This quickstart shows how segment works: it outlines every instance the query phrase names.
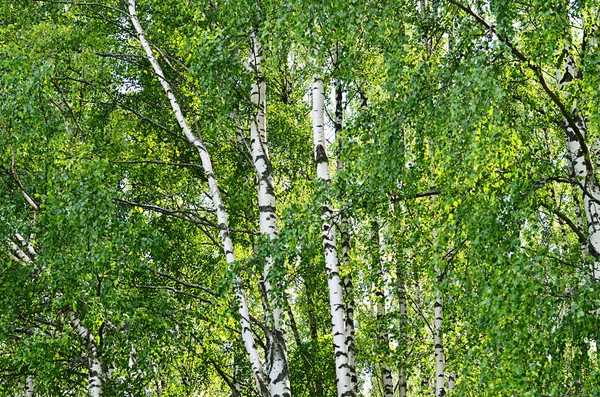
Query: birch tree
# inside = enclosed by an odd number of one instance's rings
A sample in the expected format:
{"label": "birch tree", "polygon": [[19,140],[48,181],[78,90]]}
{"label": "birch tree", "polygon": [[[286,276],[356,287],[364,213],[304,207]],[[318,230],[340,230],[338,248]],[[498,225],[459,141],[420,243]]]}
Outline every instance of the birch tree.
{"label": "birch tree", "polygon": [[[326,202],[323,205],[323,223],[322,228],[323,248],[328,276],[328,285],[333,338],[336,369],[337,393],[338,397],[353,396],[352,381],[351,373],[348,367],[347,338],[346,339],[342,280],[340,276],[339,262],[335,229],[333,225],[333,210],[330,203]],[[314,155],[317,171],[317,177],[327,184],[330,180],[329,169],[324,129],[324,89],[323,80],[317,76],[314,81],[312,92],[313,107],[312,112],[314,146],[315,150]]]}
{"label": "birch tree", "polygon": [[[251,58],[255,79],[251,87],[251,99],[256,113],[251,122],[250,137],[253,158],[258,184],[258,200],[260,223],[260,232],[267,235],[271,241],[277,237],[278,231],[276,209],[275,188],[273,180],[273,169],[268,152],[266,121],[266,82],[262,65],[263,49],[255,33],[251,32],[252,46]],[[263,276],[268,305],[267,325],[270,329],[267,333],[268,367],[270,392],[272,396],[291,396],[286,343],[280,304],[281,299],[277,297],[271,282],[270,270],[274,266],[273,257],[267,256]]]}
{"label": "birch tree", "polygon": [[[34,395],[281,395],[302,394],[351,396],[368,391],[368,379],[383,379],[369,393],[391,395],[390,377],[399,396],[432,394],[566,396],[595,394],[599,381],[598,336],[597,183],[598,92],[597,1],[488,1],[351,2],[169,3],[158,0],[110,2],[11,2],[0,6],[0,365],[0,396]],[[332,147],[324,138],[330,125],[336,134]],[[378,238],[370,227],[374,219],[381,224]],[[322,65],[316,82],[312,65]]]}
{"label": "birch tree", "polygon": [[[129,0],[128,4],[129,16],[138,36],[143,49],[155,72],[161,85],[167,95],[174,114],[186,138],[197,150],[207,177],[212,200],[218,217],[221,241],[228,264],[235,264],[235,253],[229,230],[227,216],[222,200],[216,177],[213,171],[211,159],[205,146],[201,139],[192,132],[185,119],[178,102],[150,46],[145,37],[144,32],[137,18],[135,0]],[[236,297],[238,302],[242,336],[244,343],[252,368],[257,390],[261,395],[269,396],[269,385],[259,356],[251,329],[249,312],[246,293],[241,278],[237,276]]]}

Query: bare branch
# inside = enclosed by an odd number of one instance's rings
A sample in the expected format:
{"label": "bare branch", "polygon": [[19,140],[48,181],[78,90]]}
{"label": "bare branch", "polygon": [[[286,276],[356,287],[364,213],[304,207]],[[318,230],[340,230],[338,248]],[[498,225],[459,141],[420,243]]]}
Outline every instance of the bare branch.
{"label": "bare branch", "polygon": [[181,163],[167,162],[155,160],[126,160],[122,161],[111,161],[111,163],[118,164],[147,164],[164,165],[180,167],[185,167],[196,168],[203,171],[202,166],[197,164],[191,163]]}

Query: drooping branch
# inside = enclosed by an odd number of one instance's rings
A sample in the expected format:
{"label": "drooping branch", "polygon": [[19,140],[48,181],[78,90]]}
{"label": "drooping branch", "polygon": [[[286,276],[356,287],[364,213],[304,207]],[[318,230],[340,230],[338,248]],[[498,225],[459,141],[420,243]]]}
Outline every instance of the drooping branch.
{"label": "drooping branch", "polygon": [[[172,209],[155,205],[139,203],[121,199],[114,199],[115,202],[121,204],[144,209],[156,212],[189,222],[198,225],[206,226],[219,229],[219,225],[206,219],[206,218],[199,215],[197,211],[189,209]],[[229,230],[232,232],[244,233],[254,235],[259,235],[261,234],[253,230],[230,228]]]}
{"label": "drooping branch", "polygon": [[548,85],[541,67],[528,58],[509,38],[499,33],[496,29],[493,24],[489,23],[469,7],[462,4],[455,0],[446,0],[450,3],[456,6],[469,15],[489,31],[495,34],[498,39],[507,46],[517,59],[534,73],[538,81],[552,102],[557,106],[568,125],[572,130],[581,147],[584,157],[585,162],[589,175],[594,175],[589,148],[585,141],[584,135],[578,126],[573,116],[559,97]]}

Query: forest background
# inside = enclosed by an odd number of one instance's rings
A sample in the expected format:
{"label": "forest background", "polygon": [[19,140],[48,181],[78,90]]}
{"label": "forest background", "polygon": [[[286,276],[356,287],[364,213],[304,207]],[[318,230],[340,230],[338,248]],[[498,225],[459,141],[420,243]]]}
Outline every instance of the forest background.
{"label": "forest background", "polygon": [[600,129],[600,2],[593,0],[424,0],[416,1],[208,0],[169,2],[160,0],[38,1],[14,0],[0,3],[0,396],[299,396],[599,396],[600,367],[597,343],[600,338]]}

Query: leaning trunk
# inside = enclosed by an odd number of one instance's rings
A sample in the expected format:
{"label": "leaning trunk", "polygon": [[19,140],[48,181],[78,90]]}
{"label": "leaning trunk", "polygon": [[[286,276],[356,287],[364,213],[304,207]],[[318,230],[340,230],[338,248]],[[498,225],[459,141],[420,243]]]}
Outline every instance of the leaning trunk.
{"label": "leaning trunk", "polygon": [[103,393],[102,388],[104,373],[100,360],[100,349],[95,340],[95,338],[91,331],[84,326],[72,311],[69,315],[70,319],[69,320],[73,328],[77,334],[86,345],[87,354],[88,376],[88,392],[90,397],[101,397]]}
{"label": "leaning trunk", "polygon": [[[221,240],[227,263],[232,264],[236,261],[233,245],[230,235],[227,216],[209,154],[200,136],[196,136],[191,130],[185,119],[178,102],[144,34],[136,13],[134,0],[128,0],[130,18],[147,58],[151,64],[158,79],[168,97],[171,106],[175,116],[188,141],[197,151],[200,157],[203,169],[207,177],[210,193],[217,216],[218,224]],[[257,390],[261,396],[265,397],[270,395],[264,372],[251,329],[249,311],[246,294],[241,277],[236,276],[236,297],[239,308],[242,338],[250,361]]]}

